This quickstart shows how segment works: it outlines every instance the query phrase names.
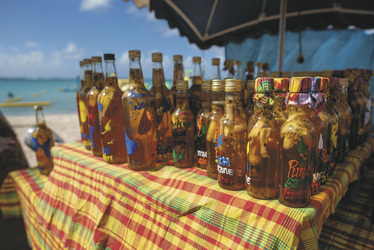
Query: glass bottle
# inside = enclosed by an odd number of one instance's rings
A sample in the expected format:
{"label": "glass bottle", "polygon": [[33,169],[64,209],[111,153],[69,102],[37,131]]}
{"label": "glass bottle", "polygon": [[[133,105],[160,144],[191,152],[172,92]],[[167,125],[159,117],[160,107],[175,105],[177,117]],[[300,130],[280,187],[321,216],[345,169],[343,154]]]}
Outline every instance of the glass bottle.
{"label": "glass bottle", "polygon": [[253,96],[255,92],[254,91],[255,80],[247,80],[248,98],[248,104],[246,108],[245,109],[246,116],[250,119],[251,116],[253,112],[254,108],[254,104],[255,104],[253,100]]}
{"label": "glass bottle", "polygon": [[289,115],[288,118],[281,128],[281,158],[280,181],[280,192],[279,199],[280,203],[290,207],[304,207],[308,205],[311,199],[311,189],[314,159],[311,156],[311,150],[315,145],[315,130],[310,120],[310,116],[311,110],[310,106],[311,102],[310,92],[311,88],[311,78],[305,77],[292,77],[290,82],[289,89],[287,96],[288,103],[287,107]]}
{"label": "glass bottle", "polygon": [[194,73],[193,77],[192,78],[192,85],[189,91],[190,99],[189,106],[190,104],[190,109],[194,115],[194,117],[196,117],[201,108],[202,93],[201,92],[201,86],[203,79],[201,67],[201,57],[193,57]]}
{"label": "glass bottle", "polygon": [[41,174],[45,175],[49,175],[53,168],[53,163],[51,155],[51,149],[54,145],[54,140],[53,133],[46,124],[44,117],[43,110],[43,106],[34,106],[35,113],[36,117],[36,127],[32,134],[33,145],[36,153],[37,164],[38,170],[39,168]]}
{"label": "glass bottle", "polygon": [[140,59],[141,55],[139,50],[130,50],[129,53],[130,66],[129,73],[129,87],[122,97],[123,112],[125,121],[125,132],[127,151],[127,160],[129,168],[133,170],[145,170],[154,168],[157,163],[157,151],[156,128],[156,114],[151,97],[151,93],[145,88],[141,64]]}
{"label": "glass bottle", "polygon": [[222,152],[222,157],[217,155],[218,183],[220,187],[229,190],[239,190],[244,188],[245,184],[246,153],[247,133],[247,122],[242,117],[241,112],[240,89],[241,89],[240,80],[232,79],[225,79],[225,113],[221,118],[219,127],[220,133],[218,140],[218,148],[219,152]]}
{"label": "glass bottle", "polygon": [[177,81],[177,106],[175,110],[172,115],[173,131],[174,144],[173,155],[173,163],[175,167],[182,168],[186,168],[194,166],[195,158],[195,148],[194,133],[195,129],[194,122],[194,116],[192,112],[189,107],[188,81]]}
{"label": "glass bottle", "polygon": [[[357,80],[356,78],[357,84],[357,94],[361,101],[362,108],[360,118],[360,124],[358,136],[358,143],[359,145],[365,142],[365,130],[367,125],[365,119],[366,115],[367,103],[368,102],[367,98],[364,94],[363,92],[365,87],[364,84],[364,79],[365,75],[363,69],[357,69]],[[368,113],[369,111],[370,113],[370,107],[369,109]]]}
{"label": "glass bottle", "polygon": [[152,53],[153,70],[152,77],[152,86],[151,90],[150,90],[155,107],[156,113],[156,129],[157,151],[157,158],[158,162],[166,162],[172,159],[173,144],[172,131],[172,125],[171,116],[174,110],[173,103],[173,97],[170,90],[167,89],[165,85],[164,73],[162,63],[162,53]]}
{"label": "glass bottle", "polygon": [[221,79],[221,74],[219,64],[220,66],[220,58],[212,58],[212,80],[217,79]]}
{"label": "glass bottle", "polygon": [[179,80],[184,80],[184,73],[183,60],[183,56],[181,55],[174,55],[173,58],[174,63],[173,80],[173,84],[170,90],[173,96],[173,107],[177,106],[176,105],[176,82]]}
{"label": "glass bottle", "polygon": [[234,68],[235,72],[234,79],[241,79],[243,78],[242,74],[241,61],[239,60],[235,60],[234,63]]}
{"label": "glass bottle", "polygon": [[80,121],[80,126],[81,136],[83,140],[84,145],[87,150],[91,150],[91,144],[89,131],[88,116],[87,108],[86,103],[86,96],[89,91],[92,87],[92,66],[91,59],[84,59],[84,87],[79,93],[79,99]]}
{"label": "glass bottle", "polygon": [[212,110],[208,117],[207,126],[207,134],[206,138],[207,144],[207,176],[213,179],[217,179],[218,174],[217,165],[217,161],[218,157],[216,156],[222,157],[222,152],[219,152],[218,147],[218,141],[220,133],[220,129],[219,126],[221,117],[224,115],[225,97],[225,80],[215,79],[212,82]]}
{"label": "glass bottle", "polygon": [[211,81],[203,81],[202,88],[202,108],[199,112],[196,118],[196,127],[195,144],[197,159],[197,167],[203,169],[207,169],[207,145],[206,141],[207,131],[207,124],[208,118],[211,112],[212,106],[212,85]]}
{"label": "glass bottle", "polygon": [[[335,130],[337,131],[335,135],[334,142],[335,151],[335,155],[334,160],[335,158],[335,163],[334,167],[335,167],[337,163],[343,162],[343,158],[339,159],[338,155],[342,153],[339,153],[339,143],[341,139],[341,129],[343,120],[342,119],[342,115],[338,107],[337,106],[338,92],[337,94],[338,88],[338,78],[334,77],[330,77],[330,87],[329,91],[330,95],[330,102],[332,102],[331,107],[332,111],[336,114],[336,116],[338,119],[338,128]],[[333,135],[334,136],[335,131],[333,130],[332,136]],[[335,148],[335,144],[336,142],[336,146]]]}
{"label": "glass bottle", "polygon": [[364,71],[364,84],[363,93],[367,100],[365,112],[365,132],[364,130],[365,136],[363,137],[367,138],[370,136],[370,132],[372,124],[372,120],[373,104],[374,106],[373,100],[373,96],[370,92],[370,81],[372,74],[373,76],[373,71],[370,69],[368,69]]}
{"label": "glass bottle", "polygon": [[95,56],[91,58],[92,64],[92,79],[93,87],[89,91],[86,96],[86,103],[88,115],[89,131],[90,135],[91,147],[91,151],[94,156],[102,157],[102,145],[101,126],[100,122],[98,104],[97,99],[98,101],[98,96],[102,90],[104,86],[104,76],[102,66],[102,59],[99,55],[98,57]]}
{"label": "glass bottle", "polygon": [[254,62],[252,61],[247,61],[245,70],[246,80],[248,83],[248,80],[254,80],[255,78],[255,71]]}
{"label": "glass bottle", "polygon": [[115,54],[104,54],[105,70],[105,85],[98,97],[98,105],[101,127],[103,158],[108,164],[114,164],[125,163],[127,159],[126,145],[125,136],[123,130],[124,124],[123,109],[121,103],[122,92],[119,87],[115,64]]}
{"label": "glass bottle", "polygon": [[248,194],[254,198],[263,199],[270,199],[278,197],[278,175],[280,132],[280,127],[273,116],[274,93],[273,89],[274,83],[274,78],[256,78],[254,99],[257,101],[254,108],[254,114],[249,121],[247,131],[248,135],[247,152],[246,188]]}
{"label": "glass bottle", "polygon": [[286,106],[285,99],[286,93],[288,90],[289,82],[289,78],[274,78],[274,91],[275,95],[273,108],[274,118],[281,127],[283,124],[287,119]]}
{"label": "glass bottle", "polygon": [[224,67],[223,70],[225,71],[225,75],[224,79],[233,79],[235,74],[234,63],[232,59],[226,59],[224,63]]}
{"label": "glass bottle", "polygon": [[[79,100],[79,95],[80,91],[84,88],[84,61],[80,61],[79,63],[80,67],[80,88],[77,90],[76,95],[76,101],[78,114],[79,124],[80,129],[81,127],[81,119],[80,115]],[[83,138],[81,133],[81,139],[83,142]]]}

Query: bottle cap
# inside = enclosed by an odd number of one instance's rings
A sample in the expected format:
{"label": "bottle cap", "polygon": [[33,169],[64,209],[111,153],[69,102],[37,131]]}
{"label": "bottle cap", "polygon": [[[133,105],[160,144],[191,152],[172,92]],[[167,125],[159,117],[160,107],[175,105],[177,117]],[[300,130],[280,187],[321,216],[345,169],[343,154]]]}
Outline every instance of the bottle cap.
{"label": "bottle cap", "polygon": [[212,79],[212,91],[217,92],[221,92],[225,91],[225,80],[218,79],[214,79],[213,81]]}
{"label": "bottle cap", "polygon": [[141,53],[140,50],[129,50],[129,58],[139,58],[141,57]]}
{"label": "bottle cap", "polygon": [[284,92],[282,93],[288,92],[289,84],[289,78],[274,78],[274,92]]}
{"label": "bottle cap", "polygon": [[84,65],[91,64],[91,59],[89,59],[85,58],[84,60],[83,58],[83,63]]}
{"label": "bottle cap", "polygon": [[102,62],[102,57],[100,56],[93,56],[91,59],[91,60],[93,63],[96,62]]}
{"label": "bottle cap", "polygon": [[252,90],[254,90],[255,82],[255,80],[247,80],[247,89]]}
{"label": "bottle cap", "polygon": [[212,65],[216,65],[219,66],[220,64],[220,58],[212,58]]}
{"label": "bottle cap", "polygon": [[162,53],[156,52],[157,53],[152,53],[152,62],[162,62]]}
{"label": "bottle cap", "polygon": [[176,85],[176,90],[188,90],[188,81],[182,80],[177,80]]}
{"label": "bottle cap", "polygon": [[81,67],[85,64],[84,63],[83,61],[79,61],[80,68]]}
{"label": "bottle cap", "polygon": [[261,103],[264,104],[268,103],[272,105],[274,102],[274,88],[273,90],[274,84],[274,78],[270,77],[266,77],[262,78],[256,78],[255,83],[254,89],[255,93],[252,98]]}
{"label": "bottle cap", "polygon": [[310,93],[311,90],[312,78],[308,77],[292,77],[289,86],[289,92],[294,93]]}
{"label": "bottle cap", "polygon": [[174,61],[183,61],[183,56],[181,55],[174,55],[173,58]]}
{"label": "bottle cap", "polygon": [[212,82],[209,80],[205,80],[202,82],[201,89],[203,91],[211,91],[212,89]]}
{"label": "bottle cap", "polygon": [[193,57],[193,63],[201,63],[201,57]]}
{"label": "bottle cap", "polygon": [[241,61],[239,60],[235,60],[234,63],[236,65],[241,65]]}
{"label": "bottle cap", "polygon": [[115,54],[107,53],[108,54],[104,54],[104,60],[115,60]]}
{"label": "bottle cap", "polygon": [[38,111],[43,110],[43,107],[39,105],[35,105],[34,108],[35,111]]}
{"label": "bottle cap", "polygon": [[241,90],[241,80],[239,79],[226,79],[225,82],[225,92],[240,92]]}
{"label": "bottle cap", "polygon": [[321,90],[321,77],[313,77],[312,79],[311,92],[315,93],[316,92],[320,92]]}

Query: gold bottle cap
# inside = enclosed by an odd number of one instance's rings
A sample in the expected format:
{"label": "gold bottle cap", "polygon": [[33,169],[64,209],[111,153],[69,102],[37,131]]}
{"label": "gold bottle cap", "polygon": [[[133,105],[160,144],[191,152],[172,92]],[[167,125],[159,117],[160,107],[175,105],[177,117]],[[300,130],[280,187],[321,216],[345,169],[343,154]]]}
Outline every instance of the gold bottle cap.
{"label": "gold bottle cap", "polygon": [[239,79],[226,79],[225,82],[225,92],[240,92],[241,90],[241,80]]}
{"label": "gold bottle cap", "polygon": [[348,81],[348,78],[339,78],[339,87],[344,87],[348,88],[348,83],[349,85]]}
{"label": "gold bottle cap", "polygon": [[91,59],[89,59],[85,58],[83,61],[83,63],[84,65],[89,64],[91,64]]}
{"label": "gold bottle cap", "polygon": [[177,80],[176,85],[176,90],[188,90],[188,81],[182,80]]}
{"label": "gold bottle cap", "polygon": [[266,72],[259,72],[258,77],[268,77],[268,73]]}
{"label": "gold bottle cap", "polygon": [[35,111],[38,111],[43,110],[43,107],[39,105],[35,105],[34,108]]}
{"label": "gold bottle cap", "polygon": [[173,55],[173,60],[176,61],[183,61],[183,56],[181,55]]}
{"label": "gold bottle cap", "polygon": [[193,57],[193,63],[201,63],[201,57]]}
{"label": "gold bottle cap", "polygon": [[80,68],[81,67],[85,64],[84,63],[83,61],[79,61]]}
{"label": "gold bottle cap", "polygon": [[141,53],[140,50],[129,50],[129,58],[139,58],[141,57]]}
{"label": "gold bottle cap", "polygon": [[239,60],[235,60],[234,63],[234,65],[241,65],[241,61]]}
{"label": "gold bottle cap", "polygon": [[212,82],[209,80],[204,80],[202,83],[201,87],[202,91],[211,91],[212,89]]}
{"label": "gold bottle cap", "polygon": [[157,53],[152,53],[152,62],[162,62],[162,53],[156,52]]}
{"label": "gold bottle cap", "polygon": [[91,59],[92,63],[97,62],[102,62],[102,57],[100,56],[93,56]]}
{"label": "gold bottle cap", "polygon": [[255,82],[255,80],[247,80],[247,89],[252,90],[254,90]]}
{"label": "gold bottle cap", "polygon": [[214,79],[213,81],[212,79],[212,91],[217,92],[224,92],[225,90],[225,80],[218,79]]}
{"label": "gold bottle cap", "polygon": [[219,66],[220,64],[220,58],[212,58],[212,65],[216,65]]}

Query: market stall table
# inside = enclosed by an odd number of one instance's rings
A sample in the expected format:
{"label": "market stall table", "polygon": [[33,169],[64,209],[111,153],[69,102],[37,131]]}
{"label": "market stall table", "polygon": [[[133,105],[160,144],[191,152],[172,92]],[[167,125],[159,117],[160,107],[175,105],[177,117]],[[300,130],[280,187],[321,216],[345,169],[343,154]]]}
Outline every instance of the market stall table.
{"label": "market stall table", "polygon": [[296,209],[287,207],[274,200],[260,200],[252,198],[244,191],[229,191],[221,189],[215,180],[208,178],[205,171],[197,168],[179,169],[172,166],[161,165],[150,171],[131,171],[126,164],[112,165],[106,164],[101,158],[93,157],[90,152],[84,149],[83,144],[79,142],[60,145],[53,148],[52,153],[54,169],[49,177],[40,175],[37,169],[27,169],[14,171],[9,174],[0,191],[0,208],[5,216],[18,216],[23,215],[30,244],[33,248],[60,249],[64,247],[78,249],[157,249],[193,248],[204,249],[235,249],[239,247],[278,248],[284,249],[299,248],[314,249],[318,248],[318,238],[324,222],[335,210],[337,205],[347,190],[349,183],[357,179],[360,165],[369,157],[374,147],[374,139],[370,140],[348,154],[344,163],[338,165],[326,185],[322,186],[319,194],[315,195],[308,207]]}

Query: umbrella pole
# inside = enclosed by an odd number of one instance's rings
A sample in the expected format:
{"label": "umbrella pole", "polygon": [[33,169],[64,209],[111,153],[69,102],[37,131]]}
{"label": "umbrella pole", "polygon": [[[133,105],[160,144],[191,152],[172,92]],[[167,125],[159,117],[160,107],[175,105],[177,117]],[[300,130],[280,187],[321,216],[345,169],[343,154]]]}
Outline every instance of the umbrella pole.
{"label": "umbrella pole", "polygon": [[287,4],[287,0],[281,0],[280,5],[280,12],[279,27],[279,31],[278,50],[278,71],[281,72],[283,71],[283,66],[284,44],[286,25],[286,18]]}

